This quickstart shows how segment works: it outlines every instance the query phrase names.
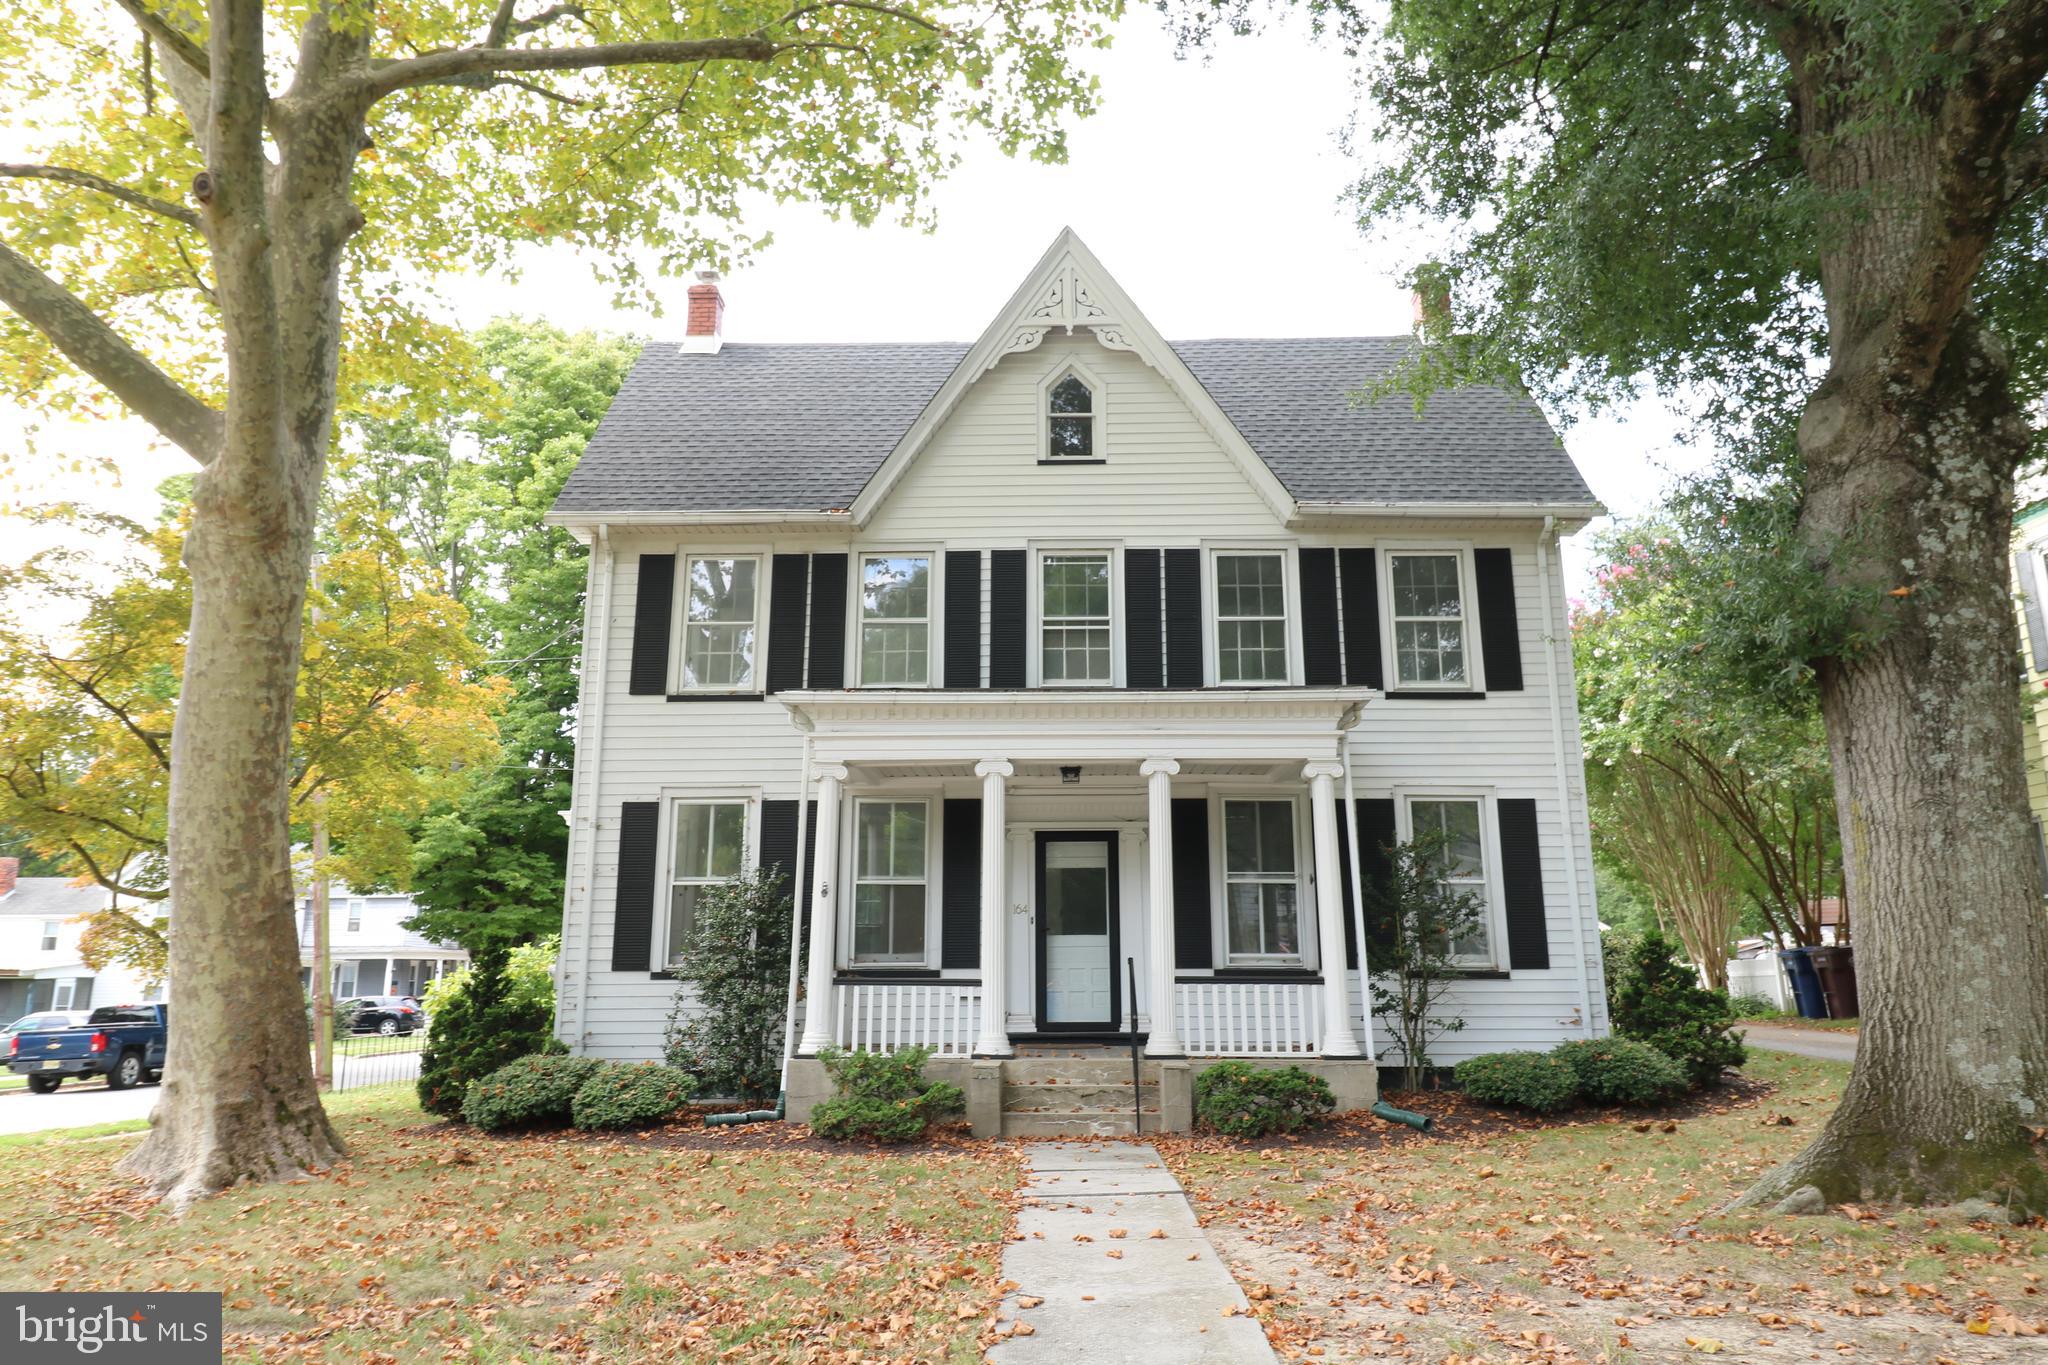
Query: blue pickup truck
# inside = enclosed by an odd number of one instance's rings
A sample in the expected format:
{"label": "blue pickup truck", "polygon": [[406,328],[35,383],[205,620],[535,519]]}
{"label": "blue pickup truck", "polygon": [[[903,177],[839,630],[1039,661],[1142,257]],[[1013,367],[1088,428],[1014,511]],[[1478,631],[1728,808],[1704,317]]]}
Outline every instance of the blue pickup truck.
{"label": "blue pickup truck", "polygon": [[104,1075],[109,1089],[120,1090],[160,1078],[164,1067],[167,1036],[167,1006],[161,1003],[104,1007],[93,1010],[84,1024],[53,1030],[23,1032],[10,1041],[8,1063],[11,1072],[26,1076],[30,1090],[41,1095],[55,1092],[64,1079]]}

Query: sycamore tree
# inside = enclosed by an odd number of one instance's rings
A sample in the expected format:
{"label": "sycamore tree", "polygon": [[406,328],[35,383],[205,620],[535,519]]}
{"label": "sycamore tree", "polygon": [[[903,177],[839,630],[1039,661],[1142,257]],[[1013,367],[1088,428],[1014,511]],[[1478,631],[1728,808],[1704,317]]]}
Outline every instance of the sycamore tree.
{"label": "sycamore tree", "polygon": [[338,394],[394,387],[411,406],[434,406],[465,379],[464,348],[427,322],[418,290],[436,271],[504,266],[518,244],[546,239],[598,249],[624,290],[643,285],[640,273],[726,263],[753,244],[736,233],[742,202],[806,199],[866,221],[917,196],[958,158],[961,134],[984,133],[1009,152],[1059,157],[1066,116],[1093,106],[1093,84],[1073,64],[1121,0],[953,5],[940,0],[743,1],[689,10],[628,0],[602,5],[534,0],[114,0],[92,6],[0,0],[0,54],[12,140],[29,155],[0,167],[1,378],[37,407],[93,407],[111,395],[200,462],[187,558],[194,596],[172,752],[170,871],[180,918],[172,959],[181,994],[170,1045],[178,1057],[149,1135],[123,1166],[178,1204],[241,1179],[281,1179],[331,1163],[340,1147],[319,1105],[299,1032],[281,1023],[252,1037],[245,1021],[297,1019],[296,953],[282,908],[290,901],[288,751],[303,596]]}
{"label": "sycamore tree", "polygon": [[[151,981],[164,979],[173,937],[161,909],[172,893],[169,873],[170,745],[177,710],[192,586],[181,561],[186,513],[175,498],[166,519],[154,526],[66,507],[45,511],[95,548],[56,547],[0,569],[0,817],[38,851],[111,892],[112,905],[90,916],[80,951],[91,966],[120,961]],[[334,844],[324,872],[361,887],[405,882],[411,870],[413,826],[433,804],[454,799],[497,759],[493,718],[508,689],[504,679],[478,675],[484,654],[465,634],[465,613],[368,509],[347,504],[326,525],[319,587],[309,598],[288,771],[292,829],[303,843],[319,807]],[[289,901],[277,911],[292,922]]]}
{"label": "sycamore tree", "polygon": [[[1702,417],[1730,432],[1774,422],[1797,429],[1789,456],[1767,473],[1789,492],[1793,516],[1775,553],[1806,572],[1796,592],[1749,623],[1815,680],[1832,755],[1865,1010],[1855,1070],[1842,1102],[1814,1143],[1745,1196],[1758,1204],[1810,1184],[1830,1200],[1946,1201],[1993,1191],[2021,1207],[2048,1211],[2048,1164],[2030,1135],[2048,1113],[2048,935],[2032,861],[2012,672],[2016,633],[2006,589],[2015,472],[2035,449],[2048,354],[2048,0],[1699,0],[1655,5],[1586,0],[1398,0],[1385,9],[1348,0],[1307,0],[1306,6],[1359,54],[1372,110],[1360,206],[1367,223],[1428,242],[1435,268],[1417,273],[1442,315],[1406,378],[1421,389],[1466,378],[1517,379],[1565,408],[1630,392],[1645,377],[1700,398]],[[1252,22],[1259,0],[1179,0],[1189,27]],[[1847,632],[1812,629],[1811,604],[1853,598]]]}

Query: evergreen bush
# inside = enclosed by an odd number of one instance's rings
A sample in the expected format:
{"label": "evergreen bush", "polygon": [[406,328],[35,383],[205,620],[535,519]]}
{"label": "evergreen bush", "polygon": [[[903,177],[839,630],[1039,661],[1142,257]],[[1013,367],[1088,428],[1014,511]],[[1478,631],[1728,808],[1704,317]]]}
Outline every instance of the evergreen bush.
{"label": "evergreen bush", "polygon": [[1278,1133],[1290,1133],[1322,1122],[1336,1104],[1325,1079],[1298,1067],[1265,1068],[1234,1059],[1207,1068],[1197,1075],[1194,1086],[1195,1115],[1201,1126],[1224,1135],[1245,1138],[1259,1138]]}
{"label": "evergreen bush", "polygon": [[906,1142],[922,1136],[933,1120],[965,1111],[965,1096],[951,1083],[927,1081],[921,1073],[930,1056],[930,1048],[910,1047],[888,1052],[850,1052],[827,1048],[819,1056],[839,1093],[814,1107],[810,1121],[813,1132],[836,1141],[860,1138],[882,1142]]}
{"label": "evergreen bush", "polygon": [[1571,1041],[1554,1048],[1550,1055],[1565,1062],[1575,1075],[1580,1093],[1586,1100],[1599,1105],[1643,1106],[1656,1104],[1685,1091],[1690,1084],[1686,1072],[1677,1062],[1647,1044],[1619,1036],[1603,1039]]}
{"label": "evergreen bush", "polygon": [[451,1118],[461,1116],[468,1085],[498,1070],[519,1057],[551,1049],[552,994],[545,1003],[515,988],[506,976],[507,950],[498,944],[478,948],[462,987],[445,992],[431,1016],[427,1043],[421,1057],[417,1091],[424,1110]]}
{"label": "evergreen bush", "polygon": [[576,1128],[584,1130],[622,1129],[664,1120],[685,1107],[696,1093],[696,1078],[675,1068],[653,1063],[603,1062],[593,1071],[575,1092],[571,1108],[571,1120]]}
{"label": "evergreen bush", "polygon": [[1676,947],[1659,932],[1649,931],[1637,941],[1612,992],[1613,1026],[1618,1035],[1648,1044],[1680,1064],[1694,1087],[1717,1083],[1724,1068],[1741,1066],[1748,1056],[1742,1043],[1728,1032],[1735,1019],[1726,995],[1701,986],[1693,967],[1679,959]]}
{"label": "evergreen bush", "polygon": [[743,874],[700,890],[692,907],[691,924],[671,973],[680,983],[668,1021],[664,1054],[667,1063],[696,1075],[703,1093],[752,1100],[766,1100],[779,1088],[789,963],[791,900],[787,878],[776,868]]}
{"label": "evergreen bush", "polygon": [[1526,1109],[1539,1113],[1552,1113],[1570,1106],[1580,1095],[1576,1072],[1568,1062],[1551,1054],[1528,1052],[1498,1052],[1472,1057],[1458,1064],[1453,1075],[1464,1093],[1486,1103]]}
{"label": "evergreen bush", "polygon": [[489,1131],[515,1127],[561,1125],[571,1121],[573,1103],[580,1088],[602,1065],[595,1058],[539,1053],[521,1057],[467,1086],[460,1116],[473,1126]]}

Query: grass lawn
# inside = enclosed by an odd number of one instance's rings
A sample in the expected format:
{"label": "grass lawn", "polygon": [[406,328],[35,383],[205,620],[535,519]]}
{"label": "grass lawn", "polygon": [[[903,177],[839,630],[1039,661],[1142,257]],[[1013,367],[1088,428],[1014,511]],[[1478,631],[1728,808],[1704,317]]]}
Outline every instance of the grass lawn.
{"label": "grass lawn", "polygon": [[1857,1032],[1861,1020],[1856,1018],[1840,1019],[1809,1019],[1796,1015],[1738,1020],[1737,1025],[1752,1024],[1771,1027],[1803,1029],[1836,1032]]}
{"label": "grass lawn", "polygon": [[382,1361],[575,1359],[579,1361],[855,1359],[973,1360],[996,1303],[996,1271],[1019,1171],[1015,1149],[958,1141],[898,1152],[793,1146],[802,1129],[768,1124],[707,1137],[694,1127],[601,1140],[559,1135],[493,1139],[426,1118],[405,1089],[335,1095],[327,1101],[353,1156],[316,1181],[227,1192],[175,1220],[138,1197],[111,1169],[135,1137],[44,1139],[8,1147],[0,1164],[0,1289],[215,1289],[225,1294],[228,1360]]}
{"label": "grass lawn", "polygon": [[1374,1124],[1358,1132],[1372,1147],[1272,1140],[1256,1151],[1207,1139],[1165,1139],[1160,1145],[1225,1259],[1232,1264],[1283,1356],[1344,1360],[1661,1362],[1712,1353],[1743,1361],[1886,1360],[1973,1362],[2048,1357],[2048,1325],[2048,1231],[1904,1212],[1813,1217],[1717,1216],[1718,1207],[1817,1133],[1849,1072],[1846,1065],[1759,1051],[1747,1073],[1777,1087],[1764,1096],[1716,1101],[1684,1118],[1588,1116],[1572,1124],[1495,1127],[1473,1109],[1428,1096],[1394,1101],[1455,1116],[1443,1137]]}

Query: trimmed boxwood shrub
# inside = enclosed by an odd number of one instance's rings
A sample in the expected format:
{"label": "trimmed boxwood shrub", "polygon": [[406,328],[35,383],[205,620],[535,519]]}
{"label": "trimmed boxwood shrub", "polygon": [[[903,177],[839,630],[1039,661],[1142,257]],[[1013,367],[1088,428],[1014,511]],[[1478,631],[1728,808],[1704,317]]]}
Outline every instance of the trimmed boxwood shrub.
{"label": "trimmed boxwood shrub", "polygon": [[927,1081],[921,1073],[930,1056],[930,1048],[910,1047],[888,1052],[850,1052],[828,1048],[818,1054],[840,1093],[814,1107],[810,1121],[814,1133],[835,1140],[865,1139],[882,1142],[907,1142],[923,1136],[931,1121],[965,1111],[965,1097],[958,1087],[949,1083]]}
{"label": "trimmed boxwood shrub", "polygon": [[1290,1133],[1321,1122],[1336,1105],[1326,1080],[1299,1067],[1263,1068],[1244,1061],[1226,1061],[1204,1069],[1194,1080],[1195,1115],[1202,1126],[1224,1135],[1254,1139],[1277,1133]]}
{"label": "trimmed boxwood shrub", "polygon": [[1687,1090],[1689,1083],[1685,1070],[1675,1061],[1646,1044],[1619,1036],[1604,1039],[1571,1041],[1554,1048],[1550,1055],[1565,1062],[1575,1075],[1580,1092],[1585,1099],[1599,1105],[1644,1106],[1658,1103]]}
{"label": "trimmed boxwood shrub", "polygon": [[1634,946],[1611,996],[1615,1033],[1650,1045],[1683,1066],[1693,1087],[1717,1084],[1725,1068],[1742,1066],[1748,1057],[1742,1042],[1728,1032],[1735,1020],[1727,996],[1702,987],[1693,968],[1679,960],[1677,947],[1656,931],[1649,931]]}
{"label": "trimmed boxwood shrub", "polygon": [[580,1087],[595,1073],[601,1063],[595,1058],[554,1054],[534,1054],[519,1058],[467,1086],[461,1112],[463,1119],[474,1126],[491,1131],[519,1126],[562,1125],[571,1121],[573,1101]]}
{"label": "trimmed boxwood shrub", "polygon": [[696,1093],[696,1079],[687,1072],[655,1063],[602,1062],[575,1091],[571,1107],[571,1119],[576,1128],[586,1130],[622,1129],[666,1119],[687,1105]]}
{"label": "trimmed boxwood shrub", "polygon": [[1458,1085],[1471,1097],[1489,1103],[1549,1113],[1568,1107],[1578,1098],[1579,1086],[1575,1071],[1568,1062],[1551,1054],[1527,1052],[1499,1052],[1472,1057],[1458,1064],[1454,1073]]}

